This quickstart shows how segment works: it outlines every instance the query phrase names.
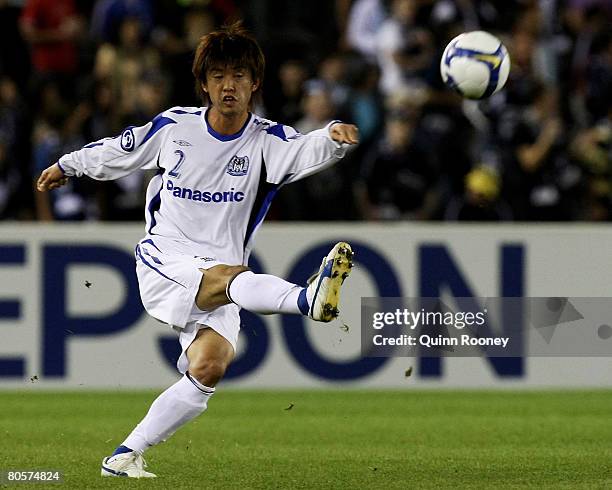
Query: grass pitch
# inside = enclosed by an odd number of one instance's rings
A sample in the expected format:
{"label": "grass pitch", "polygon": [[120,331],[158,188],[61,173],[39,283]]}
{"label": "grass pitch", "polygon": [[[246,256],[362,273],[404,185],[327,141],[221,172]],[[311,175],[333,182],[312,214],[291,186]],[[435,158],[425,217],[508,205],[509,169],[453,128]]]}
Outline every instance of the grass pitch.
{"label": "grass pitch", "polygon": [[[159,475],[156,480],[101,479],[99,469],[101,458],[111,453],[143,415],[157,393],[107,392],[0,392],[0,469],[56,469],[64,472],[64,482],[54,488],[158,488],[263,489],[322,488],[354,489],[461,488],[612,488],[612,391],[517,392],[345,391],[227,391],[221,388],[209,404],[209,411],[179,431],[171,440],[147,452],[148,468]],[[11,488],[49,488],[50,484],[11,484]]]}

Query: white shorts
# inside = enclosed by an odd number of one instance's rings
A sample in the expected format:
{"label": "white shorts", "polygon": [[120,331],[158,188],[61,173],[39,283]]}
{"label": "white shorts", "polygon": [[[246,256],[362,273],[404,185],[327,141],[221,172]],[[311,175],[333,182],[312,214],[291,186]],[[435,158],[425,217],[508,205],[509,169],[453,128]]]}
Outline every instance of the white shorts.
{"label": "white shorts", "polygon": [[141,299],[146,311],[153,317],[169,325],[179,333],[179,339],[183,351],[177,363],[180,372],[185,372],[187,365],[185,351],[194,339],[199,329],[210,327],[229,341],[235,352],[240,326],[239,307],[232,303],[207,311],[200,310],[194,302],[202,279],[201,269],[207,269],[220,264],[214,257],[194,256],[181,251],[166,240],[146,238],[136,246],[136,271],[138,279]]}

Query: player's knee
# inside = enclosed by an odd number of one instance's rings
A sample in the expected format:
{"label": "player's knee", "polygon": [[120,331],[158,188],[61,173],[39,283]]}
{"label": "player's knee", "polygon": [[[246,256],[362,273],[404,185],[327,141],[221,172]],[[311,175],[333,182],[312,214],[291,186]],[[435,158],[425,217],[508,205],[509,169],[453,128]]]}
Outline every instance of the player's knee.
{"label": "player's knee", "polygon": [[192,376],[205,386],[213,387],[221,380],[224,375],[228,365],[226,362],[214,359],[195,359],[189,363],[189,374]]}

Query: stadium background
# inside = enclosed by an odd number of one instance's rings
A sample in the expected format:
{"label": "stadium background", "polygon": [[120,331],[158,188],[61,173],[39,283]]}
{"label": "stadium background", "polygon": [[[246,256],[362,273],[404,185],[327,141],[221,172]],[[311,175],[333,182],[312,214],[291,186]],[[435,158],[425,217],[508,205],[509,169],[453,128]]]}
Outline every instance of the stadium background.
{"label": "stadium background", "polygon": [[[281,191],[256,242],[254,268],[303,281],[318,264],[319,249],[340,238],[355,242],[357,266],[343,297],[342,321],[326,327],[285,317],[243,316],[242,347],[235,365],[204,417],[149,454],[166,479],[158,485],[193,488],[194,478],[205,475],[213,488],[300,488],[495,486],[602,488],[612,484],[611,358],[446,359],[437,364],[422,358],[375,361],[359,358],[359,297],[381,295],[473,294],[480,296],[609,296],[611,230],[605,222],[611,218],[612,4],[608,1],[395,0],[275,1],[0,0],[0,295],[0,468],[62,468],[69,487],[102,487],[95,474],[99,460],[141,416],[151,399],[178,376],[172,365],[177,346],[170,331],[141,311],[133,268],[133,245],[142,235],[143,198],[148,175],[138,174],[108,184],[81,179],[53,194],[35,194],[31,179],[60,155],[133,124],[144,124],[169,105],[197,105],[189,68],[197,38],[229,18],[243,18],[261,43],[268,62],[259,113],[307,132],[334,117],[359,124],[363,142],[340,165]],[[481,28],[497,34],[509,49],[513,67],[506,89],[481,103],[463,101],[442,87],[438,73],[439,53],[456,33]],[[177,452],[200,466],[177,471],[172,466]],[[59,40],[49,47],[36,42],[46,37]],[[227,470],[228,460],[242,470]]]}
{"label": "stadium background", "polygon": [[[538,1],[384,0],[291,2],[222,0],[178,1],[4,1],[0,7],[2,53],[0,66],[0,218],[26,220],[140,220],[145,176],[132,176],[113,183],[79,182],[52,196],[33,194],[30,180],[52,160],[91,141],[120,132],[125,126],[143,124],[171,105],[197,106],[190,69],[193,51],[199,37],[229,18],[243,18],[261,42],[267,57],[264,99],[257,111],[306,133],[334,117],[358,124],[363,144],[342,164],[282,192],[268,219],[284,220],[428,220],[605,221],[610,219],[610,180],[612,65],[611,3],[604,0]],[[440,55],[447,42],[459,32],[481,28],[496,33],[509,48],[513,68],[506,89],[484,103],[466,103],[442,87],[438,69]],[[59,40],[51,45],[39,42],[46,37]]]}

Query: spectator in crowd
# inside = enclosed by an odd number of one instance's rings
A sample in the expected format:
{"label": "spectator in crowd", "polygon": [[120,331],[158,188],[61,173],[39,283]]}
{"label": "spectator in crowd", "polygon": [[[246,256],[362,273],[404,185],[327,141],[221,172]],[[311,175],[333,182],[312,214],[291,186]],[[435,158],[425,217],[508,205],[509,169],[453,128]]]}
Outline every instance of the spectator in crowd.
{"label": "spectator in crowd", "polygon": [[556,87],[558,83],[558,68],[556,48],[553,44],[552,37],[545,32],[546,25],[544,21],[544,13],[539,2],[528,2],[526,7],[521,11],[513,28],[513,34],[515,37],[523,35],[523,42],[527,42],[528,54],[528,60],[531,64],[530,69],[538,80],[550,87]]}
{"label": "spectator in crowd", "polygon": [[612,219],[612,91],[610,91],[606,104],[608,114],[592,126],[578,132],[571,143],[571,155],[582,168],[586,175],[586,189],[585,193],[584,214],[578,218],[589,221],[608,221]]}
{"label": "spectator in crowd", "polygon": [[23,61],[28,60],[30,56],[27,45],[20,32],[19,21],[22,13],[22,9],[19,2],[0,1],[0,46],[4,46],[0,53],[0,75],[8,77],[12,80],[20,87],[27,87],[30,79],[31,71],[31,64]]}
{"label": "spectator in crowd", "polygon": [[101,79],[92,81],[91,92],[86,103],[89,111],[89,116],[85,128],[85,133],[87,141],[95,141],[114,133],[117,132],[119,124],[115,119],[115,102],[112,84],[109,79]]}
{"label": "spectator in crowd", "polygon": [[532,102],[524,112],[515,120],[507,121],[503,129],[505,168],[504,183],[506,198],[511,205],[518,220],[536,221],[562,220],[573,219],[576,208],[572,206],[574,194],[579,183],[580,174],[577,168],[570,163],[567,157],[565,145],[567,134],[558,112],[556,95],[546,90],[545,86],[541,85],[536,89]]}
{"label": "spectator in crowd", "polygon": [[199,102],[195,94],[193,77],[191,73],[191,66],[194,53],[200,38],[213,30],[215,26],[215,19],[213,14],[209,9],[193,7],[185,11],[181,25],[181,32],[177,35],[168,32],[160,46],[162,57],[162,67],[165,72],[172,74],[171,87],[169,94],[169,102],[174,105],[189,105],[198,106]]}
{"label": "spectator in crowd", "polygon": [[294,48],[298,49],[303,53],[318,59],[337,44],[340,32],[340,28],[337,15],[337,1],[324,0],[292,1],[280,2],[275,0],[241,1],[241,14],[253,28],[253,33],[257,39],[261,39],[263,43],[274,51],[282,52],[286,60],[290,51],[295,55]]}
{"label": "spectator in crowd", "polygon": [[[500,14],[497,3],[502,3],[488,0],[438,0],[436,1],[421,2],[425,4],[424,10],[430,10],[425,14],[428,18],[428,24],[434,35],[437,40],[442,41],[449,27],[459,24],[462,32],[484,29],[499,28],[500,18]],[[508,0],[504,3],[510,4],[515,2]]]}
{"label": "spectator in crowd", "polygon": [[441,180],[440,185],[446,198],[453,195],[459,195],[463,193],[465,175],[472,168],[477,150],[476,145],[478,133],[470,120],[466,116],[464,103],[458,95],[450,94],[438,97],[438,92],[430,90],[420,92],[412,90],[408,91],[410,103],[420,108],[419,131],[430,156],[439,170]]}
{"label": "spectator in crowd", "polygon": [[361,180],[357,193],[360,199],[360,208],[364,217],[371,220],[387,220],[402,219],[425,220],[433,216],[439,204],[438,173],[427,149],[417,137],[416,130],[418,123],[418,115],[400,111],[389,113],[386,120],[384,137],[364,160],[361,172]]}
{"label": "spectator in crowd", "polygon": [[308,71],[304,62],[297,59],[290,59],[283,62],[280,66],[278,72],[278,77],[280,84],[280,90],[275,93],[269,100],[267,107],[269,116],[272,120],[285,121],[289,124],[293,124],[303,116],[303,111],[302,102],[304,94],[304,84],[308,77]]}
{"label": "spectator in crowd", "polygon": [[513,217],[510,206],[504,201],[500,199],[500,179],[495,171],[485,166],[480,166],[470,171],[465,177],[465,192],[463,196],[452,198],[445,210],[444,219],[454,221],[511,221]]}
{"label": "spectator in crowd", "polygon": [[150,0],[97,0],[94,5],[91,17],[91,25],[90,29],[93,39],[97,42],[103,44],[107,43],[116,44],[120,35],[121,27],[126,19],[131,18],[139,19],[139,27],[144,37],[148,38],[154,26],[154,19],[153,2]]}
{"label": "spectator in crowd", "polygon": [[106,80],[110,82],[113,90],[113,97],[118,107],[120,121],[122,126],[128,121],[136,124],[147,122],[141,119],[134,120],[138,98],[138,91],[142,77],[152,73],[158,74],[161,69],[161,62],[159,52],[144,42],[142,23],[139,17],[125,17],[120,25],[118,45],[107,43],[100,46],[97,53],[94,70],[96,80]]}
{"label": "spectator in crowd", "polygon": [[506,112],[509,110],[519,113],[532,101],[534,93],[538,87],[545,83],[544,78],[537,68],[539,65],[536,61],[535,53],[536,43],[536,38],[530,33],[526,31],[516,31],[513,34],[508,45],[512,67],[505,90],[506,103],[509,105],[501,110]]}
{"label": "spectator in crowd", "polygon": [[4,218],[10,215],[11,201],[18,186],[18,177],[15,175],[16,171],[15,165],[10,160],[10,152],[8,149],[8,144],[6,135],[0,132],[0,218]]}
{"label": "spectator in crowd", "polygon": [[381,27],[386,18],[387,14],[382,0],[355,0],[351,7],[344,37],[344,43],[350,48],[358,52],[371,62],[376,62],[378,54],[376,38]]}
{"label": "spectator in crowd", "polygon": [[0,80],[0,219],[13,219],[24,218],[30,204],[27,199],[31,185],[31,175],[30,170],[26,164],[29,158],[29,122],[24,101],[20,97],[17,84],[10,78],[3,76]]}
{"label": "spectator in crowd", "polygon": [[[35,121],[33,133],[33,175],[37,175],[48,166],[48,162],[57,160],[62,154],[78,149],[86,143],[82,136],[82,127],[85,121],[86,113],[82,110],[82,106],[74,112],[66,111],[66,105],[59,103],[52,106]],[[52,197],[47,194],[35,193],[36,214],[39,220],[46,221],[60,220],[69,221],[100,218],[96,208],[95,198],[85,197],[93,193],[94,185],[90,180],[77,183],[71,182]],[[47,97],[60,99],[55,90],[55,86],[46,86]]]}
{"label": "spectator in crowd", "polygon": [[[351,174],[347,170],[349,163],[342,162],[295,184],[295,189],[291,192],[285,192],[281,191],[279,205],[282,210],[281,217],[286,219],[312,221],[327,219],[332,220],[349,219],[353,217],[352,180],[346,176]],[[320,79],[310,79],[305,85],[302,104],[304,116],[294,124],[295,129],[302,134],[306,134],[335,118],[336,110],[329,84]]]}
{"label": "spectator in crowd", "polygon": [[380,134],[384,116],[382,96],[378,89],[380,74],[378,67],[358,55],[350,57],[347,61],[348,67],[347,84],[349,88],[348,99],[344,107],[343,115],[360,127],[360,144],[356,151],[360,156]]}
{"label": "spectator in crowd", "polygon": [[349,96],[349,88],[346,83],[347,73],[347,57],[340,53],[332,53],[326,57],[319,63],[318,76],[326,85],[334,106],[339,113],[343,112]]}
{"label": "spectator in crowd", "polygon": [[586,106],[589,116],[589,122],[595,122],[604,118],[609,115],[609,110],[612,100],[612,24],[609,24],[609,30],[600,36],[594,44],[592,53],[590,57],[590,62],[586,71],[585,98]]}
{"label": "spectator in crowd", "polygon": [[304,116],[296,122],[295,127],[300,133],[305,134],[310,132],[320,127],[323,122],[330,121],[336,115],[336,105],[334,104],[332,90],[329,85],[324,80],[318,79],[311,79],[306,83],[304,96],[302,102]]}
{"label": "spectator in crowd", "polygon": [[377,47],[377,57],[381,73],[380,86],[383,94],[388,95],[407,85],[419,87],[425,84],[423,80],[426,71],[431,64],[434,52],[432,48],[432,37],[428,31],[417,26],[415,22],[418,7],[417,0],[392,0],[390,10],[390,17],[384,21],[376,37]]}
{"label": "spectator in crowd", "polygon": [[73,0],[27,0],[20,18],[20,26],[23,37],[30,46],[32,65],[37,80],[46,79],[53,79],[61,84],[64,95],[70,94],[74,88],[73,77],[77,74],[78,62],[77,40],[82,30],[82,25]]}

